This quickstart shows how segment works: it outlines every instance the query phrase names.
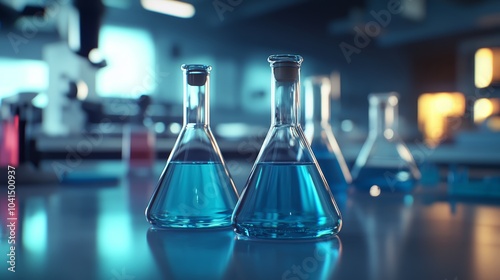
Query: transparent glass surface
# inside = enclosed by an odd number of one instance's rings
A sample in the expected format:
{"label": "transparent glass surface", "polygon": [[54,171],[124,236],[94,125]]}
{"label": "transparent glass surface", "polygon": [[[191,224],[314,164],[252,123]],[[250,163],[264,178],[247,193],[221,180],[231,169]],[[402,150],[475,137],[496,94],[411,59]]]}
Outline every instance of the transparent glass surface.
{"label": "transparent glass surface", "polygon": [[231,215],[238,198],[236,189],[209,126],[209,76],[211,67],[203,65],[183,65],[184,77],[184,116],[183,127],[176,142],[146,210],[146,219],[156,227],[193,228],[225,227],[231,225]]}
{"label": "transparent glass surface", "polygon": [[334,135],[330,122],[331,84],[330,79],[326,76],[315,76],[305,79],[305,128],[304,132],[325,177],[333,193],[345,191],[352,180],[349,170]]}
{"label": "transparent glass surface", "polygon": [[394,92],[388,93],[369,94],[369,135],[358,156],[352,170],[352,175],[354,179],[354,184],[357,188],[368,190],[374,186],[378,186],[381,190],[398,191],[408,191],[412,190],[416,182],[421,177],[420,172],[409,149],[401,139],[397,133],[398,113],[398,94]]}
{"label": "transparent glass surface", "polygon": [[122,160],[126,162],[129,174],[152,174],[155,158],[156,135],[153,129],[140,124],[126,124],[123,129],[122,154]]}
{"label": "transparent glass surface", "polygon": [[340,230],[342,222],[341,216],[327,182],[306,139],[298,120],[298,111],[300,68],[302,57],[294,55],[273,55],[268,59],[271,64],[272,72],[272,114],[271,127],[262,146],[242,194],[233,214],[233,222],[235,231],[240,237],[249,238],[276,239],[303,239],[325,237],[337,234]]}

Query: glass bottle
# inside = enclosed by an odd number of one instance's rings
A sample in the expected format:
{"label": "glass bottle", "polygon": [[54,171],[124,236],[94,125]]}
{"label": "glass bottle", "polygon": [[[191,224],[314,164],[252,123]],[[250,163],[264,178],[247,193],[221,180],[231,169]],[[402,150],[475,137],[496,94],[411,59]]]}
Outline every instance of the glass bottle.
{"label": "glass bottle", "polygon": [[341,216],[332,194],[306,139],[298,120],[298,106],[300,83],[300,68],[302,61],[302,57],[297,55],[271,55],[268,60],[272,69],[271,90],[271,126],[233,214],[233,225],[237,234],[242,238],[283,239],[301,239],[325,237],[337,234],[341,227]]}
{"label": "glass bottle", "polygon": [[400,191],[408,191],[412,189],[416,181],[420,179],[420,172],[409,149],[402,140],[397,133],[398,115],[398,94],[394,92],[370,94],[368,97],[369,103],[369,135],[360,152],[355,162],[352,172],[355,186],[360,189],[380,188],[381,190]]}
{"label": "glass bottle", "polygon": [[305,79],[305,128],[304,132],[309,143],[313,151],[331,190],[335,193],[345,191],[350,183],[352,179],[348,168],[335,137],[330,122],[331,85],[330,80],[327,76],[314,76]]}
{"label": "glass bottle", "polygon": [[181,67],[184,73],[184,107],[183,126],[166,164],[146,211],[146,219],[156,227],[195,228],[223,227],[231,225],[231,215],[238,198],[235,186],[226,166],[220,151],[211,131],[209,121],[209,86],[211,66],[190,64]]}

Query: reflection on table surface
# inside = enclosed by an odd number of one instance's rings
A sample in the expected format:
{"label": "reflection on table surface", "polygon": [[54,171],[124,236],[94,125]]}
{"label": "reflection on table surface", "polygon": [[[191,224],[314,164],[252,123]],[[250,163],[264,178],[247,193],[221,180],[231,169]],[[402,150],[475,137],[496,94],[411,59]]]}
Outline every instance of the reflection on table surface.
{"label": "reflection on table surface", "polygon": [[[117,185],[67,186],[17,186],[18,227],[16,231],[16,273],[7,272],[8,234],[7,227],[3,225],[0,232],[2,258],[1,279],[256,279],[496,279],[500,273],[498,258],[500,254],[500,203],[495,201],[467,200],[452,200],[439,191],[431,192],[417,191],[413,194],[383,193],[373,198],[367,193],[350,193],[338,196],[344,224],[339,237],[326,240],[302,242],[277,242],[237,240],[230,229],[208,230],[153,230],[145,220],[144,210],[156,183],[156,176],[142,177],[127,177],[119,165],[101,163],[92,165],[87,171],[113,170],[109,172],[121,178]],[[0,212],[2,223],[6,222],[6,191],[2,187]],[[240,189],[247,173],[247,167],[235,171],[233,175]]]}

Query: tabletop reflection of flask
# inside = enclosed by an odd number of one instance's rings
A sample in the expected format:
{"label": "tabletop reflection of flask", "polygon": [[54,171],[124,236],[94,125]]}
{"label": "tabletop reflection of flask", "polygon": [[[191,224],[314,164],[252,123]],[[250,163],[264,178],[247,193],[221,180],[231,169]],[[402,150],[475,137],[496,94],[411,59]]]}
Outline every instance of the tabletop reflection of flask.
{"label": "tabletop reflection of flask", "polygon": [[302,57],[295,55],[271,55],[268,60],[272,69],[271,90],[271,126],[254,165],[244,190],[233,214],[233,223],[237,234],[242,238],[283,239],[304,239],[331,236],[339,233],[342,223],[341,216],[331,192],[298,121],[298,115],[300,69]]}
{"label": "tabletop reflection of flask", "polygon": [[161,272],[161,279],[195,279],[212,280],[229,279],[224,277],[230,261],[234,245],[234,233],[228,228],[204,230],[192,229],[178,229],[174,230],[164,229],[156,229],[150,228],[147,233],[147,241],[150,249]]}
{"label": "tabletop reflection of flask", "polygon": [[330,123],[331,82],[329,78],[325,76],[313,76],[305,80],[305,128],[304,132],[308,140],[330,188],[334,193],[346,190],[352,179],[348,168],[332,130]]}
{"label": "tabletop reflection of flask", "polygon": [[383,190],[396,191],[410,191],[414,187],[416,180],[420,179],[420,172],[409,149],[397,133],[398,115],[398,94],[394,92],[384,93],[371,94],[368,96],[369,104],[369,135],[360,152],[356,160],[352,171],[352,175],[354,179],[354,185],[359,189],[368,190],[373,187],[377,187]]}

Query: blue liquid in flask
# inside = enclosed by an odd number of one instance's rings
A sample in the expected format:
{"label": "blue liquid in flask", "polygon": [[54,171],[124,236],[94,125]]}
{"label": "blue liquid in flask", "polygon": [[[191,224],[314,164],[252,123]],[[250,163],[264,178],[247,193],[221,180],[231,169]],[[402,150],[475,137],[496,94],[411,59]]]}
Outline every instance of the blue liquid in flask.
{"label": "blue liquid in flask", "polygon": [[304,81],[305,89],[304,111],[305,119],[305,128],[304,132],[314,154],[331,190],[335,194],[344,194],[352,179],[339,146],[334,135],[330,124],[331,106],[331,82],[329,76],[310,76]]}
{"label": "blue liquid in flask", "polygon": [[349,185],[346,181],[343,171],[338,161],[330,152],[317,149],[313,146],[312,148],[319,164],[322,170],[323,174],[327,181],[330,188],[333,193],[342,192],[346,191]]}
{"label": "blue liquid in flask", "polygon": [[258,163],[250,178],[240,203],[244,204],[248,201],[255,202],[239,209],[234,215],[237,216],[236,231],[248,236],[259,238],[312,238],[333,235],[339,232],[342,222],[337,210],[332,202],[330,193],[314,163]]}
{"label": "blue liquid in flask", "polygon": [[236,197],[230,193],[233,189],[226,187],[232,185],[222,164],[213,162],[194,162],[190,163],[182,162],[170,162],[168,167],[165,173],[166,175],[159,184],[158,191],[151,200],[155,202],[148,211],[148,216],[152,224],[162,227],[177,227],[192,228],[212,226],[229,226],[233,207],[236,203]]}

